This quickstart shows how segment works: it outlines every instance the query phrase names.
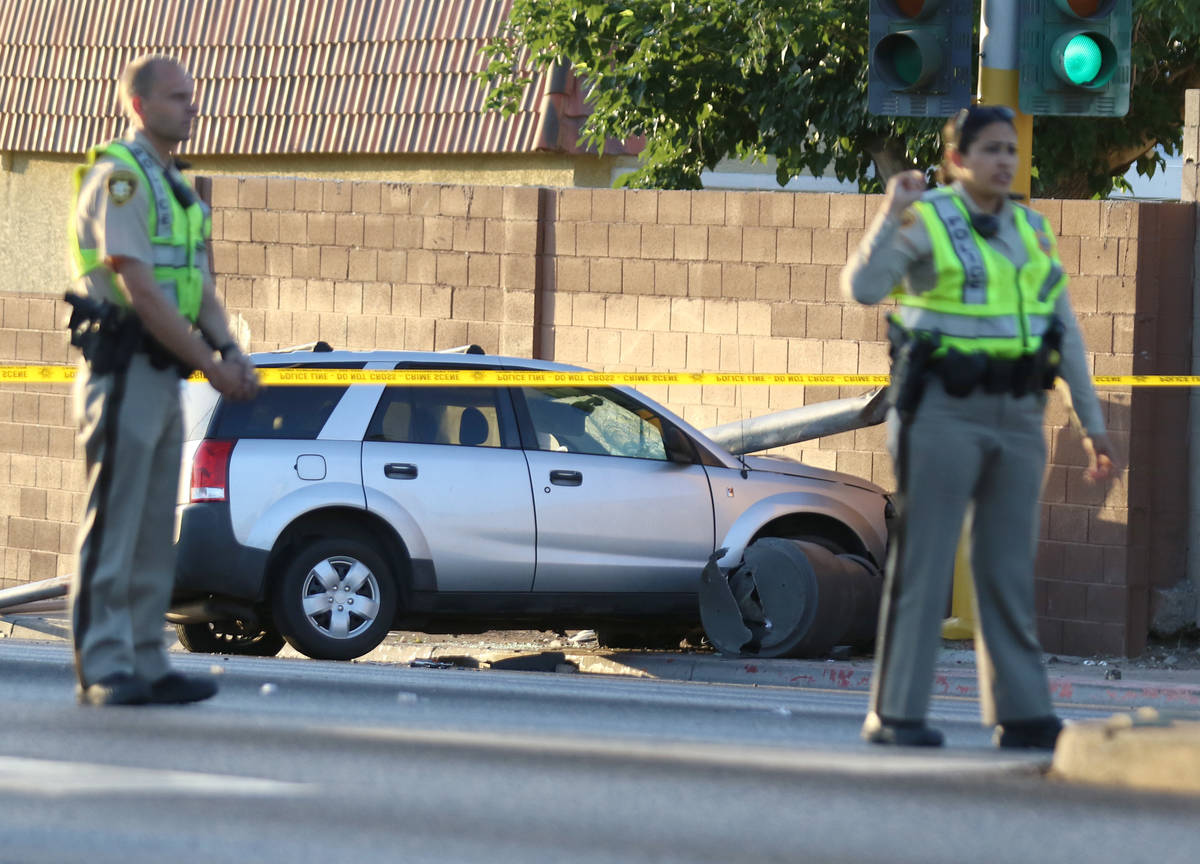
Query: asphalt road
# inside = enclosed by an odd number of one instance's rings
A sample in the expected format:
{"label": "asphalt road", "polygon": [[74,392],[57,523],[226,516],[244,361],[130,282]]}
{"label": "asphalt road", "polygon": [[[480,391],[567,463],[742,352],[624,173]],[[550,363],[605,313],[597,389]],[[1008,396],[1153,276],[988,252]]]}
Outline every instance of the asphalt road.
{"label": "asphalt road", "polygon": [[[991,750],[971,700],[937,699],[932,720],[948,733],[949,748],[935,753],[899,753],[867,747],[856,738],[866,698],[862,694],[553,674],[325,663],[290,659],[174,657],[188,671],[221,670],[222,692],[207,704],[174,708],[87,709],[73,704],[71,658],[65,645],[0,642],[0,684],[5,716],[0,728],[0,862],[277,861],[599,862],[866,861],[924,862],[1193,861],[1196,800],[1116,793],[1066,786],[1041,776],[1047,759],[1011,756]],[[1066,709],[1067,717],[1097,716],[1093,711]]]}

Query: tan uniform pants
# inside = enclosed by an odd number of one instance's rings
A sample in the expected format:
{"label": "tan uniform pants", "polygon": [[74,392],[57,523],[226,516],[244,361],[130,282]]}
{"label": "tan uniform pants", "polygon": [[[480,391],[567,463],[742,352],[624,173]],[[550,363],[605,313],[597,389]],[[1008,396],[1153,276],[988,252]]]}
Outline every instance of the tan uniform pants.
{"label": "tan uniform pants", "polygon": [[974,503],[971,562],[979,610],[978,665],[983,721],[990,724],[1040,718],[1054,714],[1036,632],[1033,571],[1039,521],[1039,501],[1046,456],[1043,422],[1045,396],[1033,393],[1020,399],[978,391],[962,399],[948,396],[937,379],[930,381],[912,422],[905,430],[893,411],[889,418],[889,444],[896,466],[901,495],[899,525],[889,552],[870,709],[888,720],[921,721],[927,713],[958,541],[968,503]]}
{"label": "tan uniform pants", "polygon": [[154,370],[145,354],[137,353],[126,373],[92,376],[82,364],[74,388],[74,405],[80,440],[86,451],[88,505],[80,526],[78,561],[71,588],[72,622],[77,674],[85,687],[119,671],[153,681],[170,671],[164,638],[164,619],[171,597],[175,569],[174,522],[181,453],[182,429],[178,375],[172,370]]}

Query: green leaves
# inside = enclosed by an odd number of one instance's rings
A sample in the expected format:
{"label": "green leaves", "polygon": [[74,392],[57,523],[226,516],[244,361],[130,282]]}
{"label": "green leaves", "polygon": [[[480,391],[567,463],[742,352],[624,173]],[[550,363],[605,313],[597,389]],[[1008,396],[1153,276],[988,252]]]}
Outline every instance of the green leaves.
{"label": "green leaves", "polygon": [[[701,172],[728,155],[777,161],[776,178],[782,185],[796,175],[833,173],[867,191],[880,188],[879,179],[909,167],[933,168],[939,160],[940,120],[874,117],[866,111],[868,0],[675,0],[633,0],[579,4],[577,0],[515,0],[505,29],[483,49],[488,63],[478,77],[491,86],[487,106],[510,113],[518,107],[535,73],[565,61],[572,65],[587,94],[591,113],[583,129],[582,142],[600,151],[607,138],[648,137],[637,169],[619,180],[622,186],[699,189]],[[1146,173],[1157,167],[1154,145],[1161,142],[1171,153],[1180,147],[1183,89],[1200,86],[1200,18],[1196,0],[1136,0],[1135,79],[1130,116],[1117,120],[1042,117],[1035,120],[1035,194],[1084,197],[1107,193],[1131,163]]]}

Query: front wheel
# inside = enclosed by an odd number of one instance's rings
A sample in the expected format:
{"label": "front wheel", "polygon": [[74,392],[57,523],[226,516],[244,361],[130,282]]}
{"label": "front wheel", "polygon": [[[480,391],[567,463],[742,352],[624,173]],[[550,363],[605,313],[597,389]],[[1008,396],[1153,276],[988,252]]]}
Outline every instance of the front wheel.
{"label": "front wheel", "polygon": [[299,652],[315,659],[349,660],[366,654],[378,645],[390,630],[398,605],[398,590],[390,569],[372,546],[360,540],[331,538],[313,541],[301,549],[286,566],[273,592],[274,618],[284,637]]}

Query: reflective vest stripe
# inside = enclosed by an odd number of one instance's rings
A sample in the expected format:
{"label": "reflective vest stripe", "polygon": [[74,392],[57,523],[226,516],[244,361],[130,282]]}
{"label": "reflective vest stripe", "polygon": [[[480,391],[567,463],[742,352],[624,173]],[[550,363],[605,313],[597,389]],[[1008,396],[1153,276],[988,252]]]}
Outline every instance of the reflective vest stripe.
{"label": "reflective vest stripe", "polygon": [[172,233],[172,215],[171,204],[164,186],[162,172],[153,159],[140,146],[133,142],[121,142],[125,148],[136,161],[152,192],[154,212],[156,217],[155,228],[155,238],[160,242],[171,242],[173,238]]}
{"label": "reflective vest stripe", "polygon": [[[1045,302],[1052,291],[1065,274],[1060,262],[1056,257],[1052,257],[1051,268],[1038,293],[1038,300]],[[1027,220],[1031,228],[1037,233],[1048,234],[1047,221],[1043,214],[1035,210],[1029,210],[1026,214]]]}
{"label": "reflective vest stripe", "polygon": [[1058,260],[1054,260],[1051,265],[1051,269],[1039,290],[1038,297],[1040,301],[1045,302],[1059,282],[1065,276],[1065,272]]}
{"label": "reflective vest stripe", "polygon": [[932,332],[936,331],[945,336],[973,339],[990,338],[1016,338],[1021,335],[1016,319],[1012,316],[984,316],[943,313],[916,307],[901,305],[898,310],[898,316],[902,324],[907,328]]}
{"label": "reflective vest stripe", "polygon": [[955,253],[958,257],[964,271],[962,302],[968,305],[987,303],[987,288],[988,276],[985,262],[976,242],[973,230],[968,219],[951,195],[938,195],[931,202],[938,216],[945,226]]}
{"label": "reflective vest stripe", "polygon": [[1028,318],[1029,331],[1030,335],[1040,337],[1045,334],[1051,322],[1055,317],[1052,315],[1030,315]]}
{"label": "reflective vest stripe", "polygon": [[161,267],[183,268],[189,266],[189,253],[188,248],[156,244],[152,248],[153,266]]}

